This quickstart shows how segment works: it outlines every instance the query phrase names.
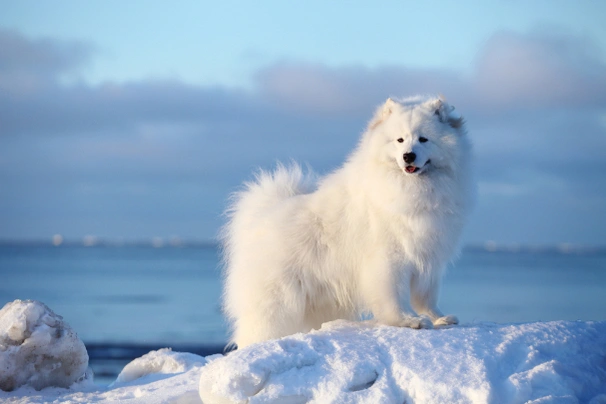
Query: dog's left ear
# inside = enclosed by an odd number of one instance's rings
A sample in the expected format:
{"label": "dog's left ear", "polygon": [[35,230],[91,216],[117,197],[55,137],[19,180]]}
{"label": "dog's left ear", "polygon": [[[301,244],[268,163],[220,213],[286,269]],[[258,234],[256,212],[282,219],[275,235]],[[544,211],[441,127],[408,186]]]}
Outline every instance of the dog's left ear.
{"label": "dog's left ear", "polygon": [[373,129],[381,123],[390,116],[396,106],[396,102],[389,97],[384,104],[380,107],[376,111],[375,115],[369,124],[369,129]]}
{"label": "dog's left ear", "polygon": [[447,103],[444,97],[440,95],[438,100],[433,104],[434,114],[437,115],[440,122],[446,123],[453,128],[458,129],[462,127],[464,122],[463,117],[457,114],[452,114],[455,108]]}

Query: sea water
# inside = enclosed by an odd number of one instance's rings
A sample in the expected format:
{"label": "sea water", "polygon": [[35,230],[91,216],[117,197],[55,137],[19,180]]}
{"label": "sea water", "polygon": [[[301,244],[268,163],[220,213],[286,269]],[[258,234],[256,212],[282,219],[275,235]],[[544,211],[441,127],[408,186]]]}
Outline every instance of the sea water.
{"label": "sea water", "polygon": [[0,306],[15,299],[33,299],[42,301],[68,322],[84,342],[151,343],[219,343],[226,340],[226,330],[220,308],[221,287],[218,250],[213,246],[202,246],[178,248],[155,248],[148,246],[111,247],[53,246],[16,246],[0,246]]}
{"label": "sea water", "polygon": [[[33,299],[42,301],[67,321],[86,342],[213,344],[226,342],[227,329],[220,307],[221,287],[220,254],[217,246],[208,244],[185,247],[165,247],[137,246],[109,247],[5,245],[0,246],[0,307],[15,299]],[[479,248],[467,248],[446,272],[441,293],[440,305],[445,312],[456,314],[462,322],[521,322],[559,320],[606,320],[606,250],[569,251],[557,249],[491,251]]]}
{"label": "sea water", "polygon": [[[189,351],[206,352],[203,348],[220,349],[227,339],[227,327],[221,312],[221,287],[220,254],[217,245],[167,246],[160,248],[145,245],[97,246],[61,245],[0,245],[0,307],[15,299],[35,299],[45,303],[68,322],[86,344],[92,359],[98,362],[106,356],[126,360],[144,353],[146,347],[187,346]],[[606,320],[606,250],[557,248],[496,250],[492,248],[465,248],[459,258],[448,268],[442,287],[440,305],[445,313],[456,314],[462,323],[489,321],[501,323],[559,320]],[[114,356],[120,347],[130,349],[123,355]],[[107,374],[114,377],[115,365]],[[106,347],[95,352],[95,347]]]}

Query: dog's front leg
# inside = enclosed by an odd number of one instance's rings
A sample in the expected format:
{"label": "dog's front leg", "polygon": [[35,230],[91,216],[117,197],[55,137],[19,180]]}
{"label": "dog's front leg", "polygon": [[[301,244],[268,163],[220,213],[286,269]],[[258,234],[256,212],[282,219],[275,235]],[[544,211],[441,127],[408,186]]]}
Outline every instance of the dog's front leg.
{"label": "dog's front leg", "polygon": [[409,276],[406,272],[394,270],[391,266],[386,263],[376,264],[366,267],[368,271],[365,271],[361,280],[361,291],[367,307],[371,310],[374,317],[379,323],[393,326],[406,327],[418,329],[423,328],[433,328],[432,320],[424,316],[418,316],[413,310],[408,302],[410,294],[410,280]]}
{"label": "dog's front leg", "polygon": [[411,294],[411,303],[415,310],[420,314],[427,315],[431,320],[435,326],[459,324],[458,318],[453,315],[444,315],[438,307],[438,298],[440,286],[440,277],[433,275],[426,275],[422,276],[418,274],[414,274],[411,278],[410,282]]}

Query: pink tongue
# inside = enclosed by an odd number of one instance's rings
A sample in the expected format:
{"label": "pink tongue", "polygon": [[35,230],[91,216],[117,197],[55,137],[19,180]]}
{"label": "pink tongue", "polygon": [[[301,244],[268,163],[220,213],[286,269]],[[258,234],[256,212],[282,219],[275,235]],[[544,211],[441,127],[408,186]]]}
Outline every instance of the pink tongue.
{"label": "pink tongue", "polygon": [[408,166],[405,168],[406,172],[410,173],[414,173],[415,172],[417,168],[414,166]]}

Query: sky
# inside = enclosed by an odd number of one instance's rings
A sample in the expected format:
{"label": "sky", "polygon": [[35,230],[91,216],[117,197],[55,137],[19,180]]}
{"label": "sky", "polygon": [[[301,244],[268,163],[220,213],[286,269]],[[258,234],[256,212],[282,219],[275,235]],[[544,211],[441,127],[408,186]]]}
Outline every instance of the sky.
{"label": "sky", "polygon": [[606,23],[606,3],[595,1],[459,1],[417,2],[305,1],[214,2],[194,1],[61,1],[49,2],[0,0],[0,155],[0,239],[45,240],[58,233],[74,241],[88,235],[125,240],[178,237],[183,239],[213,240],[225,218],[222,214],[229,196],[259,168],[270,169],[279,161],[298,160],[321,174],[335,170],[355,146],[373,112],[387,97],[443,93],[465,118],[474,149],[478,194],[476,207],[464,234],[464,243],[546,244],[561,243],[606,245]]}

